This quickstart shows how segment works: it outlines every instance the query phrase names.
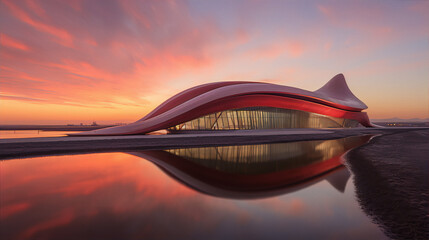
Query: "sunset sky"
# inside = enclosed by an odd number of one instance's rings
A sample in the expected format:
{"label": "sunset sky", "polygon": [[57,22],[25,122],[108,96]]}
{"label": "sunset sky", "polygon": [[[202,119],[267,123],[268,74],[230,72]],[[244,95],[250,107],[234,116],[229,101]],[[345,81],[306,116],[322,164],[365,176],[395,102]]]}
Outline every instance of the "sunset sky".
{"label": "sunset sky", "polygon": [[319,88],[336,74],[343,73],[352,91],[369,107],[367,111],[370,119],[391,118],[428,118],[429,112],[429,1],[255,1],[233,1],[85,0],[0,0],[0,124],[30,124],[105,123],[132,122],[139,119],[172,95],[193,86],[209,82],[239,80],[268,82],[297,87],[313,91]]}

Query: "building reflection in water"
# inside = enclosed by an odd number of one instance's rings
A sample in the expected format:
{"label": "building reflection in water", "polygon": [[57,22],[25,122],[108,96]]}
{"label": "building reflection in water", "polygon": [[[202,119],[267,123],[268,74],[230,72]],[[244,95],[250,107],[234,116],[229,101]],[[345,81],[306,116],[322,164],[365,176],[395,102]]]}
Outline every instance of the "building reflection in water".
{"label": "building reflection in water", "polygon": [[354,136],[340,139],[253,145],[206,147],[134,152],[129,153],[152,161],[166,173],[180,182],[198,191],[212,195],[229,198],[254,198],[267,197],[282,194],[306,187],[324,179],[328,180],[339,192],[344,190],[349,175],[342,165],[341,156],[346,152],[369,141],[372,136]]}
{"label": "building reflection in water", "polygon": [[[367,142],[370,136],[332,140],[247,146],[235,146],[134,152],[139,158],[124,153],[103,153],[21,159],[2,161],[2,181],[0,185],[0,239],[195,239],[223,239],[262,238],[277,239],[293,238],[320,239],[332,239],[333,233],[341,239],[351,237],[380,239],[380,231],[370,223],[350,194],[353,187],[346,189],[345,194],[331,194],[336,192],[323,182],[306,190],[283,195],[282,194],[302,189],[325,179],[342,193],[349,177],[349,171],[342,165],[341,156],[348,150]],[[174,181],[146,160],[150,160],[179,183]],[[232,200],[227,198],[253,199],[251,200]]]}

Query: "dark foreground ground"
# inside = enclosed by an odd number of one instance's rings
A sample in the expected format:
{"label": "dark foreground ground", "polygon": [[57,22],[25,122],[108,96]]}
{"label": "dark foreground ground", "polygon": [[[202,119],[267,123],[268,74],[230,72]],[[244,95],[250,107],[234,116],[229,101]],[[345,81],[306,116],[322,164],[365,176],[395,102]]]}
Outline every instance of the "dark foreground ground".
{"label": "dark foreground ground", "polygon": [[364,212],[374,220],[383,230],[387,236],[393,239],[429,239],[429,130],[420,130],[407,132],[387,134],[375,138],[368,144],[350,151],[347,155],[347,166],[353,172],[357,198]]}

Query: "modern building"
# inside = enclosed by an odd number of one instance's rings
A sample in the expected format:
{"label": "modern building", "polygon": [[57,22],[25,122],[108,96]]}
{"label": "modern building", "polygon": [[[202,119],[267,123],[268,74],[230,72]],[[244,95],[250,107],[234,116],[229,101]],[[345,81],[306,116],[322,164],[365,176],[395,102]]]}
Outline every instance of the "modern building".
{"label": "modern building", "polygon": [[370,122],[366,113],[362,111],[368,107],[350,91],[342,74],[338,74],[321,88],[313,92],[296,88],[267,83],[253,82],[219,82],[200,85],[181,92],[167,100],[143,118],[131,124],[79,133],[73,135],[117,135],[142,134],[164,129],[174,132],[181,131],[198,131],[252,129],[314,128],[347,128],[361,126],[369,127],[373,126]]}

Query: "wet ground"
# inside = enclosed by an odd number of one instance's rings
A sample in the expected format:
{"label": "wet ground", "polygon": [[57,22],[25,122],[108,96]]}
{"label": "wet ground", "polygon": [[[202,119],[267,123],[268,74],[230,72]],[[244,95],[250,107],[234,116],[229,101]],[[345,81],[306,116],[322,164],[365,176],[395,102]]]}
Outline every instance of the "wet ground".
{"label": "wet ground", "polygon": [[347,156],[347,165],[354,175],[354,182],[356,189],[356,197],[363,211],[377,224],[381,227],[387,236],[393,239],[429,239],[429,130],[422,130],[403,133],[389,134],[374,138],[370,143],[352,150]]}

